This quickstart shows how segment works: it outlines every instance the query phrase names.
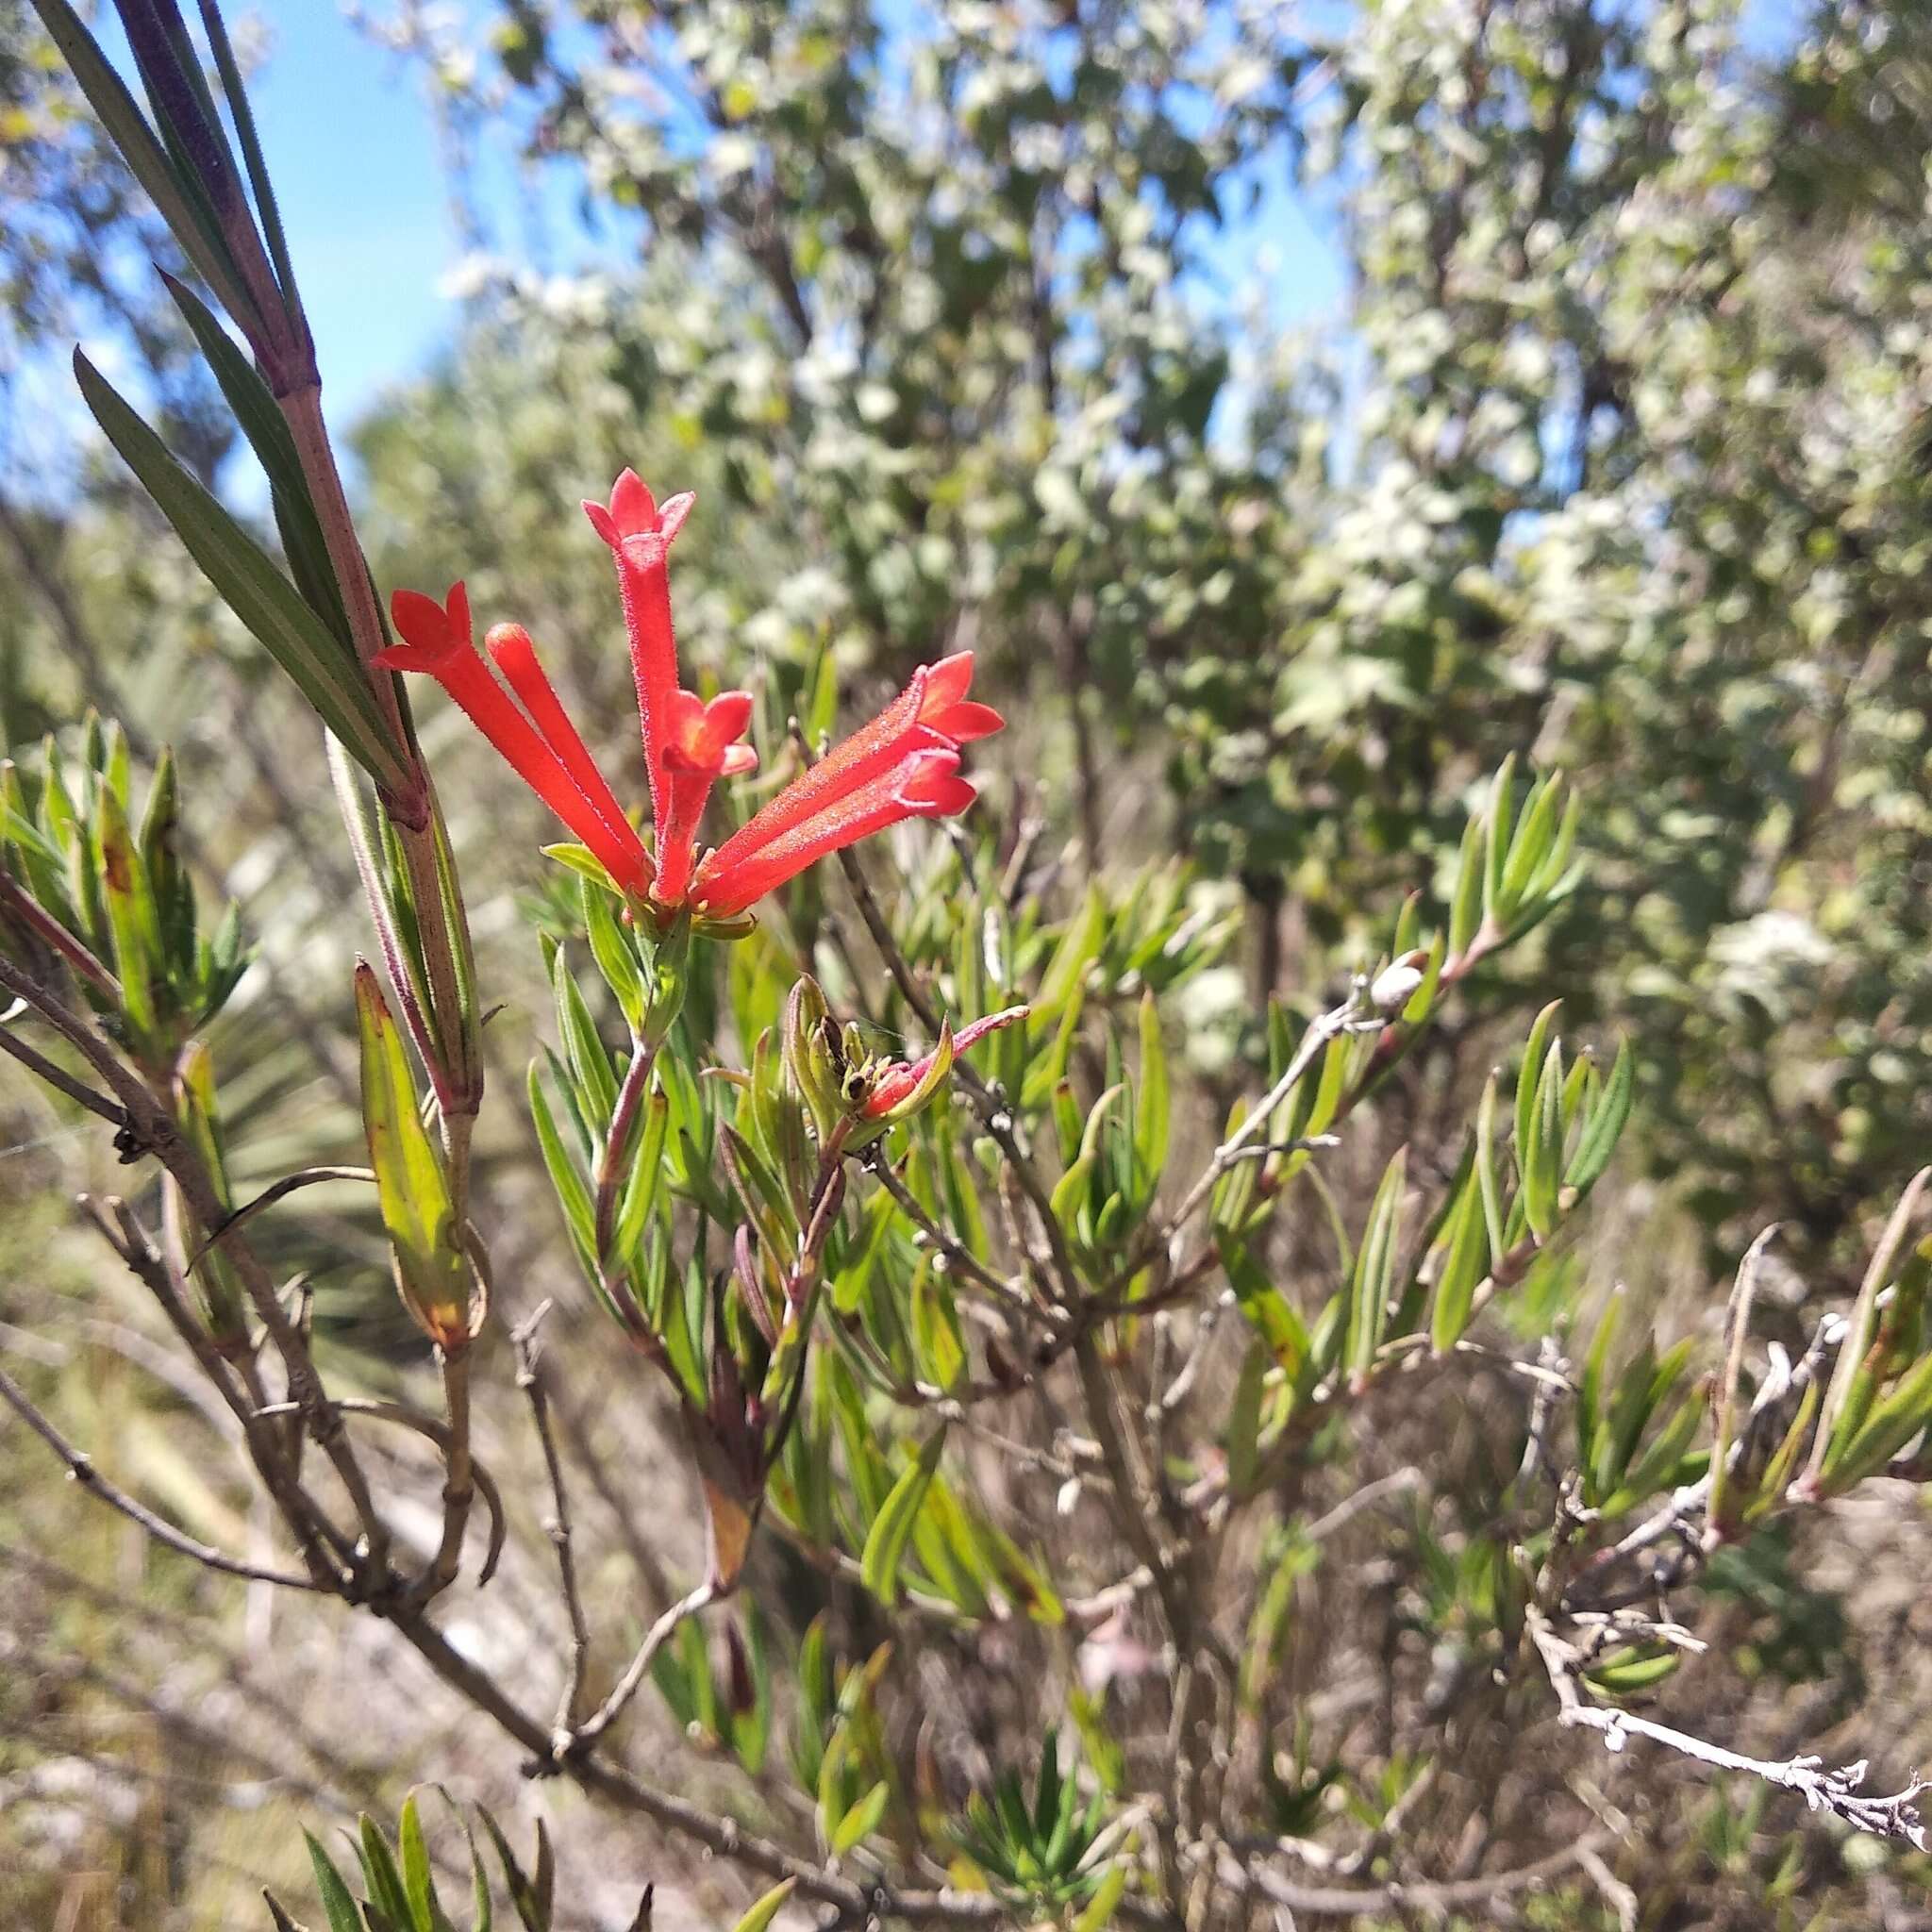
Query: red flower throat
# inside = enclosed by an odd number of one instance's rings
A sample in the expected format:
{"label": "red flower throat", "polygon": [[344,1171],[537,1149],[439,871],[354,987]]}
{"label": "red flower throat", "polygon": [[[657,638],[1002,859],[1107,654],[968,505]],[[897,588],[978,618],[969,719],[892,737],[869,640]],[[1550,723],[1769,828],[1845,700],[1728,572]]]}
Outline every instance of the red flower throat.
{"label": "red flower throat", "polygon": [[956,815],[974,802],[974,788],[958,774],[960,745],[1002,729],[1005,721],[991,708],[969,699],[973,653],[958,653],[922,669],[885,710],[794,779],[724,844],[698,859],[696,839],[713,784],[755,769],[758,754],[741,741],[754,705],[749,692],[726,691],[708,702],[679,685],[668,582],[668,550],[695,501],[689,491],[658,503],[632,471],[618,477],[608,506],[585,502],[586,514],[613,553],[630,645],[655,834],[655,862],[571,723],[522,625],[497,625],[484,640],[502,684],[475,651],[467,594],[458,581],[442,605],[414,591],[394,592],[390,610],[402,642],[380,653],[377,664],[434,677],[490,741],[625,891],[717,920],[733,918],[824,856],[909,818]]}

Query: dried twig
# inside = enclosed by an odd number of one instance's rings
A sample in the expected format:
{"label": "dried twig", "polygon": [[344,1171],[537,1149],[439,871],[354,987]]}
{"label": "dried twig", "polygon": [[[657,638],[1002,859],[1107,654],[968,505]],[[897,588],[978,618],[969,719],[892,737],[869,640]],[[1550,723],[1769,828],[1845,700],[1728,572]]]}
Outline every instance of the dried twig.
{"label": "dried twig", "polygon": [[540,1371],[536,1334],[553,1306],[546,1298],[512,1331],[511,1340],[517,1361],[517,1386],[525,1394],[544,1460],[553,1500],[553,1510],[544,1526],[556,1554],[561,1592],[571,1633],[569,1671],[554,1726],[557,1750],[566,1749],[577,1718],[588,1671],[591,1639],[576,1572],[570,1510],[563,1468],[551,1425],[548,1398]]}
{"label": "dried twig", "polygon": [[211,1248],[276,1202],[300,1190],[314,1185],[337,1181],[375,1182],[374,1171],[365,1167],[323,1165],[301,1170],[281,1178],[222,1220],[186,1259],[190,1268],[202,1259]]}
{"label": "dried twig", "polygon": [[[154,1153],[181,1190],[187,1207],[204,1227],[217,1226],[229,1212],[205,1164],[179,1131],[171,1114],[114,1047],[51,991],[8,960],[0,958],[0,989],[32,1008],[87,1060],[125,1112],[123,1134],[134,1149]],[[235,1239],[229,1254],[251,1305],[284,1362],[291,1393],[349,1496],[362,1528],[367,1583],[377,1590],[387,1583],[389,1533],[341,1423],[339,1409],[326,1395],[303,1335],[282,1307],[268,1271],[244,1239]]]}
{"label": "dried twig", "polygon": [[1487,1904],[1540,1886],[1611,1843],[1608,1832],[1591,1833],[1533,1863],[1500,1873],[1450,1881],[1392,1881],[1377,1886],[1344,1888],[1307,1887],[1292,1882],[1267,1865],[1249,1862],[1225,1850],[1219,1855],[1218,1867],[1222,1881],[1246,1895],[1258,1895],[1296,1914],[1313,1917],[1365,1917],[1411,1908],[1431,1913]]}
{"label": "dried twig", "polygon": [[1927,1836],[1917,1801],[1932,1783],[1914,1774],[1903,1790],[1885,1798],[1860,1792],[1870,1766],[1865,1759],[1827,1771],[1821,1757],[1807,1754],[1785,1760],[1766,1760],[1746,1756],[1618,1707],[1590,1704],[1577,1680],[1578,1653],[1559,1638],[1541,1611],[1530,1612],[1528,1628],[1558,1701],[1561,1724],[1599,1731],[1608,1751],[1621,1754],[1630,1736],[1645,1737],[1687,1757],[1717,1769],[1740,1772],[1804,1796],[1810,1809],[1828,1811],[1861,1832],[1907,1840],[1922,1851],[1927,1849]]}
{"label": "dried twig", "polygon": [[923,1233],[954,1270],[978,1284],[1006,1305],[1037,1320],[1048,1312],[1011,1282],[1001,1277],[977,1259],[961,1242],[938,1225],[910,1192],[878,1142],[863,1157],[866,1165],[908,1220]]}
{"label": "dried twig", "polygon": [[611,1692],[593,1715],[570,1732],[562,1756],[577,1756],[591,1746],[621,1716],[637,1692],[659,1650],[687,1619],[709,1606],[717,1591],[708,1579],[667,1608],[654,1623]]}
{"label": "dried twig", "polygon": [[24,1041],[6,1025],[0,1024],[0,1049],[19,1062],[40,1080],[117,1127],[125,1123],[124,1111],[109,1099],[74,1076]]}

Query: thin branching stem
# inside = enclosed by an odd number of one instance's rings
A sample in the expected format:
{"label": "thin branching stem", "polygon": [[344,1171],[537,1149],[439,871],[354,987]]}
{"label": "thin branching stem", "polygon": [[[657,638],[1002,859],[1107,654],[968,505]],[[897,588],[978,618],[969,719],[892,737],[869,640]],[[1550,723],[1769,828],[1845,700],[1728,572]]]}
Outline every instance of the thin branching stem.
{"label": "thin branching stem", "polygon": [[[217,1226],[228,1211],[205,1164],[142,1079],[92,1026],[70,1011],[55,994],[6,959],[0,958],[0,988],[31,1008],[89,1062],[125,1111],[126,1132],[138,1149],[153,1153],[175,1180],[192,1213],[206,1227]],[[281,1304],[271,1276],[245,1239],[232,1241],[228,1253],[258,1318],[274,1341],[287,1372],[291,1395],[300,1404],[311,1430],[348,1493],[363,1531],[369,1583],[378,1589],[387,1579],[389,1534],[336,1411],[323,1387],[305,1339]]]}
{"label": "thin branching stem", "polygon": [[558,1750],[566,1749],[580,1710],[589,1666],[591,1637],[577,1576],[570,1507],[563,1466],[551,1424],[549,1400],[541,1371],[536,1334],[553,1305],[546,1299],[512,1330],[511,1341],[517,1362],[517,1385],[526,1397],[544,1462],[553,1506],[544,1526],[556,1556],[561,1595],[570,1631],[569,1670],[552,1730]]}
{"label": "thin branching stem", "polygon": [[0,1396],[66,1465],[71,1478],[142,1528],[155,1541],[208,1568],[230,1575],[306,1591],[318,1588],[314,1580],[305,1575],[255,1564],[227,1555],[194,1539],[156,1514],[100,1474],[88,1455],[72,1444],[5,1371],[0,1369]]}
{"label": "thin branching stem", "polygon": [[566,1752],[577,1753],[593,1744],[622,1716],[641,1685],[658,1653],[687,1619],[699,1613],[712,1602],[718,1591],[708,1578],[662,1612],[651,1626],[610,1693],[593,1714],[571,1732]]}

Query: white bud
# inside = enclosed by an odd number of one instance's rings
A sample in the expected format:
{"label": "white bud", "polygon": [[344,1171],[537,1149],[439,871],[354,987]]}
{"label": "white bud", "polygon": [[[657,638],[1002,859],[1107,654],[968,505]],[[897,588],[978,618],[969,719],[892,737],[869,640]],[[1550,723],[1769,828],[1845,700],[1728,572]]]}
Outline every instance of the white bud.
{"label": "white bud", "polygon": [[1384,1011],[1399,1010],[1423,983],[1427,955],[1420,949],[1412,949],[1393,961],[1377,975],[1369,988],[1369,1000],[1375,1008]]}

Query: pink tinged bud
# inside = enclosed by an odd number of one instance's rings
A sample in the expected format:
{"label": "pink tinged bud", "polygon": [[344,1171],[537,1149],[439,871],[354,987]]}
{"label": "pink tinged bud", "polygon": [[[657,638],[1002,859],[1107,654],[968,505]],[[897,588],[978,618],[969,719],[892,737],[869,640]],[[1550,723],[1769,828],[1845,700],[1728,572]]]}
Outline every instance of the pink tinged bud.
{"label": "pink tinged bud", "polygon": [[675,636],[668,584],[668,549],[695,503],[692,492],[679,493],[659,506],[636,474],[626,469],[615,482],[608,507],[586,501],[583,507],[595,530],[613,551],[629,642],[655,824],[662,829],[672,808],[664,759],[678,685]]}
{"label": "pink tinged bud", "polygon": [[[976,795],[972,785],[958,775],[958,754],[951,748],[916,751],[812,814],[799,819],[790,812],[774,814],[787,829],[755,841],[746,837],[767,819],[763,812],[731,841],[706,858],[696,874],[694,900],[700,909],[714,918],[731,918],[824,857],[910,818],[954,815],[969,808]],[[807,783],[830,758],[797,780],[766,811],[784,806],[791,791]]]}
{"label": "pink tinged bud", "polygon": [[498,685],[474,648],[469,603],[462,583],[452,586],[443,607],[418,591],[397,591],[391,598],[391,621],[404,641],[378,654],[375,661],[383,668],[431,675],[527,785],[599,859],[622,886],[635,887],[648,873],[650,863],[640,841],[619,813],[613,826],[556,748]]}
{"label": "pink tinged bud", "polygon": [[[867,1118],[878,1119],[889,1115],[913,1096],[928,1081],[941,1056],[938,1048],[915,1062],[891,1064],[879,1075],[861,1110]],[[982,1018],[951,1036],[948,1061],[973,1047],[982,1037],[1023,1020],[1030,1009],[1024,1004]]]}

